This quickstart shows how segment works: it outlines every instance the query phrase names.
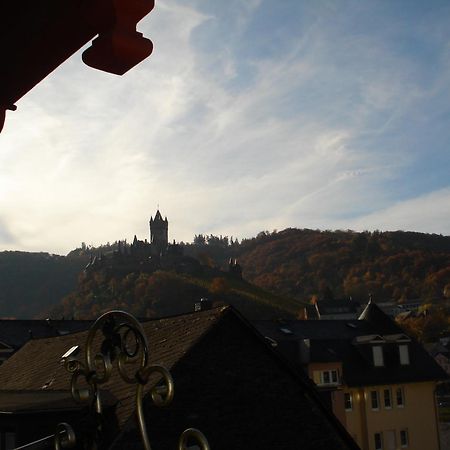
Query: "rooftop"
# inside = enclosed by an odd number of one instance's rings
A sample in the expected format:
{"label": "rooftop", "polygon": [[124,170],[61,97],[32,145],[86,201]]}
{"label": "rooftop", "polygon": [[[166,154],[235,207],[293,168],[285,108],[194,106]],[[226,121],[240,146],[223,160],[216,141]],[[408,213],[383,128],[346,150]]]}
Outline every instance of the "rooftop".
{"label": "rooftop", "polygon": [[[277,342],[280,350],[291,360],[300,364],[297,342],[309,339],[310,354],[310,362],[324,362],[341,361],[343,365],[343,381],[350,386],[373,385],[391,383],[400,383],[447,379],[447,376],[420,344],[406,336],[400,327],[373,303],[369,303],[358,320],[285,320],[281,323],[276,321],[254,321],[253,323],[261,334]],[[369,345],[383,345],[384,359],[384,365],[380,367],[374,367]],[[398,344],[406,344],[409,348],[409,365],[400,365]],[[286,334],[285,329],[291,330],[291,334]]]}
{"label": "rooftop", "polygon": [[6,344],[15,349],[19,348],[31,339],[59,336],[88,329],[93,324],[92,320],[25,320],[0,319],[0,342]]}
{"label": "rooftop", "polygon": [[[338,421],[319,400],[311,383],[302,372],[283,361],[245,319],[229,306],[205,311],[146,322],[142,325],[149,341],[150,363],[164,364],[171,372],[175,383],[175,396],[173,404],[166,409],[158,410],[150,402],[146,407],[146,417],[150,424],[150,440],[162,448],[174,448],[177,434],[187,427],[196,427],[204,431],[213,449],[291,449],[296,446],[306,449],[341,449],[357,447]],[[70,376],[59,361],[62,355],[74,345],[80,345],[82,354],[87,332],[63,336],[32,340],[0,367],[0,384],[3,389],[30,391],[30,395],[46,386],[45,392],[68,390]],[[113,393],[118,399],[116,413],[121,431],[114,448],[141,448],[134,417],[134,387],[123,382],[115,369],[110,380],[101,387]],[[148,383],[147,392],[154,383]]]}

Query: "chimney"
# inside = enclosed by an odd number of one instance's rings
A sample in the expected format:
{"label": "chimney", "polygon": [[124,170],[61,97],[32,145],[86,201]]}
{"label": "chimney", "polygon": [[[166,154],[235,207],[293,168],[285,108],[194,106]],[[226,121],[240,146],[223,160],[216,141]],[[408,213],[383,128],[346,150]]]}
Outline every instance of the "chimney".
{"label": "chimney", "polygon": [[202,311],[210,310],[212,307],[212,302],[207,298],[202,298],[201,297],[200,302],[196,302],[194,305],[194,310],[195,312]]}

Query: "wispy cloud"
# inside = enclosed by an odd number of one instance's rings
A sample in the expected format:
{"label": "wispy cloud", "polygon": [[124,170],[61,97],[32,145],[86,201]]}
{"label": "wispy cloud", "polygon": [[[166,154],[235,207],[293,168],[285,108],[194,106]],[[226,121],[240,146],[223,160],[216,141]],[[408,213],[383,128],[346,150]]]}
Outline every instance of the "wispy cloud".
{"label": "wispy cloud", "polygon": [[389,207],[358,218],[348,222],[349,228],[353,228],[359,230],[411,230],[423,232],[450,235],[450,227],[448,219],[450,216],[450,188],[447,188],[414,198],[403,202],[399,202]]}

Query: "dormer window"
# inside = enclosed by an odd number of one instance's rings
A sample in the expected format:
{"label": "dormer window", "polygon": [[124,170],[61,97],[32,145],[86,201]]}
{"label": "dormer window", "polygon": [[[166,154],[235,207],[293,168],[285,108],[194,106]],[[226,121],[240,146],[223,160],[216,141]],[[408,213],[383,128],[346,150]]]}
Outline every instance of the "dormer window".
{"label": "dormer window", "polygon": [[399,346],[399,350],[400,364],[403,365],[409,365],[410,363],[409,356],[409,352],[408,345],[404,344],[400,345]]}
{"label": "dormer window", "polygon": [[324,370],[326,371],[321,371],[320,376],[320,384],[323,385],[334,385],[338,384],[338,374],[337,370]]}
{"label": "dormer window", "polygon": [[373,358],[374,366],[377,367],[383,367],[384,365],[383,350],[382,346],[373,346],[372,349],[373,354]]}

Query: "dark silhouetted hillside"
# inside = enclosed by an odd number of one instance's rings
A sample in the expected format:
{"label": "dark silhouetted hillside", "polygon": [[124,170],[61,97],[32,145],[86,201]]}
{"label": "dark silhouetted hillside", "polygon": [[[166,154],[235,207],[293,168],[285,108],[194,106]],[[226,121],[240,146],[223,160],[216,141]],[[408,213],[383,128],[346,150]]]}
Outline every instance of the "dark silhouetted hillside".
{"label": "dark silhouetted hillside", "polygon": [[0,252],[0,317],[32,318],[58,303],[64,295],[72,291],[76,286],[78,276],[87,261],[87,257],[75,256],[70,258],[46,253],[32,253],[13,251]]}

